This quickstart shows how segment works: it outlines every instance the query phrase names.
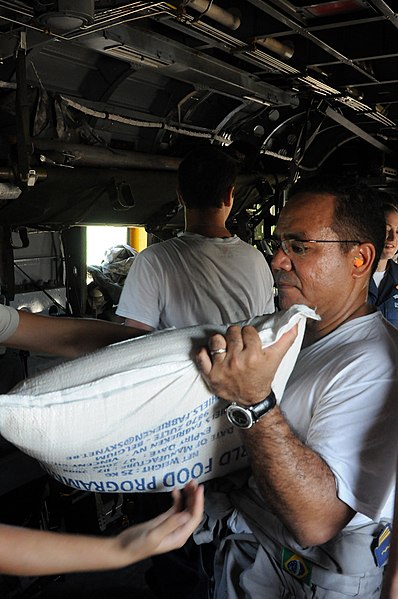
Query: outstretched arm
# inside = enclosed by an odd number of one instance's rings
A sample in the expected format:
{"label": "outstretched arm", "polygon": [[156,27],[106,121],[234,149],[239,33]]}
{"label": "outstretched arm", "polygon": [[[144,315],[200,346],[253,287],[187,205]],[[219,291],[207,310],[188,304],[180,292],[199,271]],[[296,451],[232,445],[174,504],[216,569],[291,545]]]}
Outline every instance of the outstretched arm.
{"label": "outstretched arm", "polygon": [[144,331],[119,324],[93,319],[44,316],[23,311],[19,311],[19,324],[16,331],[2,343],[8,347],[37,352],[43,352],[68,358],[75,358],[110,344],[142,335]]}
{"label": "outstretched arm", "polygon": [[[337,534],[354,515],[354,511],[337,497],[335,478],[327,463],[316,453],[300,441],[290,427],[279,407],[275,407],[250,429],[242,431],[243,441],[248,453],[253,474],[259,489],[267,504],[278,516],[302,546],[318,545],[325,542]],[[210,356],[204,347],[198,355],[198,366],[213,392],[223,398],[245,406],[258,403],[270,393],[271,384],[281,360],[295,339],[295,330],[289,330],[278,342],[262,350],[260,339],[254,327],[229,327],[226,337],[215,335],[210,342],[210,349],[226,348],[227,352]]]}
{"label": "outstretched arm", "polygon": [[121,568],[156,554],[167,552],[182,546],[200,523],[203,513],[203,488],[192,481],[185,486],[185,509],[181,509],[181,492],[173,491],[174,504],[168,511],[153,519],[127,529],[115,537],[109,538],[51,532],[20,528],[6,525],[0,525],[0,572],[4,574],[24,576],[45,575],[72,572],[101,570]]}
{"label": "outstretched arm", "polygon": [[129,327],[133,327],[133,328],[138,330],[142,332],[141,333],[154,331],[154,327],[151,326],[139,321],[127,318],[126,318],[124,322],[125,325]]}

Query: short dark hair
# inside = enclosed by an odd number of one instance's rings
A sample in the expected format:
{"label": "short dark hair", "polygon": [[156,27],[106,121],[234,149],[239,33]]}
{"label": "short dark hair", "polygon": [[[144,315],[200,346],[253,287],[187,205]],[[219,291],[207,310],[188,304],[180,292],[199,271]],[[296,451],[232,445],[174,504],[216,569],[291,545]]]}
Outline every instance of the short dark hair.
{"label": "short dark hair", "polygon": [[191,151],[181,162],[178,171],[178,189],[187,208],[203,210],[210,208],[220,208],[226,199],[229,189],[235,184],[238,168],[238,163],[224,152],[220,149],[212,146],[203,146]]}
{"label": "short dark hair", "polygon": [[397,204],[392,201],[394,200],[391,200],[391,201],[383,203],[383,210],[384,214],[386,214],[390,212],[393,212],[398,213],[398,208]]}
{"label": "short dark hair", "polygon": [[398,207],[397,200],[396,196],[391,194],[384,190],[380,190],[379,195],[381,198],[383,206],[382,207],[385,215],[389,212],[398,212]]}
{"label": "short dark hair", "polygon": [[[289,199],[299,194],[329,194],[335,197],[336,203],[332,227],[340,239],[356,239],[362,242],[369,242],[374,245],[376,253],[373,268],[376,268],[384,246],[386,234],[386,226],[383,208],[383,202],[378,191],[361,181],[335,177],[314,177],[300,180],[289,190]],[[346,253],[349,249],[349,244],[341,244],[342,251]]]}

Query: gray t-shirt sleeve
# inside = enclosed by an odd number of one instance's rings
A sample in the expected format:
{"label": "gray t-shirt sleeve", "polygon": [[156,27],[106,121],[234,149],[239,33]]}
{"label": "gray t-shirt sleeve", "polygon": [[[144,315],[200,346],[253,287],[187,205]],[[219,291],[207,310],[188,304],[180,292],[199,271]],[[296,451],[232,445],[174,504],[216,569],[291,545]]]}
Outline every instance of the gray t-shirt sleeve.
{"label": "gray t-shirt sleeve", "polygon": [[16,330],[19,324],[19,314],[17,310],[11,307],[0,304],[0,344],[7,340]]}
{"label": "gray t-shirt sleeve", "polygon": [[[136,258],[126,278],[122,291],[117,309],[116,314],[122,317],[135,320],[143,323],[156,329],[159,325],[160,307],[162,291],[159,279],[159,268],[156,268],[153,263],[156,258],[151,251],[143,250]],[[149,260],[146,256],[150,256]]]}

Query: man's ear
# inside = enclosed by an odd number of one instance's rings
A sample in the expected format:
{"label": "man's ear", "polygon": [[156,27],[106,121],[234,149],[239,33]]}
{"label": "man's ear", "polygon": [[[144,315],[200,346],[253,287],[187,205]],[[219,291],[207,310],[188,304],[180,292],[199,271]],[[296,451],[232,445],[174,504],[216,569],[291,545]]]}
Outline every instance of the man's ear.
{"label": "man's ear", "polygon": [[352,250],[351,254],[352,258],[352,276],[355,278],[360,278],[365,276],[369,274],[372,270],[373,264],[375,257],[376,253],[373,244],[369,243],[363,243],[358,246]]}
{"label": "man's ear", "polygon": [[235,192],[234,186],[231,186],[228,190],[225,202],[224,203],[225,206],[230,207],[233,205],[234,197],[234,190]]}

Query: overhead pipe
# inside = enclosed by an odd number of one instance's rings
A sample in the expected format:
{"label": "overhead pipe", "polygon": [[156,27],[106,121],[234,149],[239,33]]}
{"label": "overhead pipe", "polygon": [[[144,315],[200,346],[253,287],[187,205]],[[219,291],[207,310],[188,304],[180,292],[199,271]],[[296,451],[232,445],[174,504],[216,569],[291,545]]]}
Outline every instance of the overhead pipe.
{"label": "overhead pipe", "polygon": [[229,29],[234,30],[238,29],[241,23],[240,17],[214,4],[212,0],[191,0],[186,4],[190,7],[200,13],[200,17],[205,16]]}
{"label": "overhead pipe", "polygon": [[4,180],[7,181],[14,183],[16,179],[15,174],[15,173],[11,167],[0,166],[0,180]]}
{"label": "overhead pipe", "polygon": [[282,58],[289,60],[293,56],[294,52],[294,48],[292,44],[288,43],[283,43],[274,38],[268,37],[263,38],[253,38],[255,43],[264,47],[278,55]]}
{"label": "overhead pipe", "polygon": [[[36,151],[38,151],[43,154],[45,159],[47,152],[56,153],[57,162],[59,166],[65,165],[72,166],[115,168],[130,168],[177,171],[181,159],[167,156],[146,154],[137,152],[130,152],[119,150],[109,150],[105,148],[80,144],[70,144],[59,140],[33,139],[32,142]],[[53,153],[49,158],[54,159]]]}
{"label": "overhead pipe", "polygon": [[[3,181],[9,181],[7,182],[15,183],[17,179],[15,172],[11,167],[0,166],[0,180]],[[35,168],[36,178],[37,181],[44,181],[47,177],[47,172],[43,169],[39,168]]]}

